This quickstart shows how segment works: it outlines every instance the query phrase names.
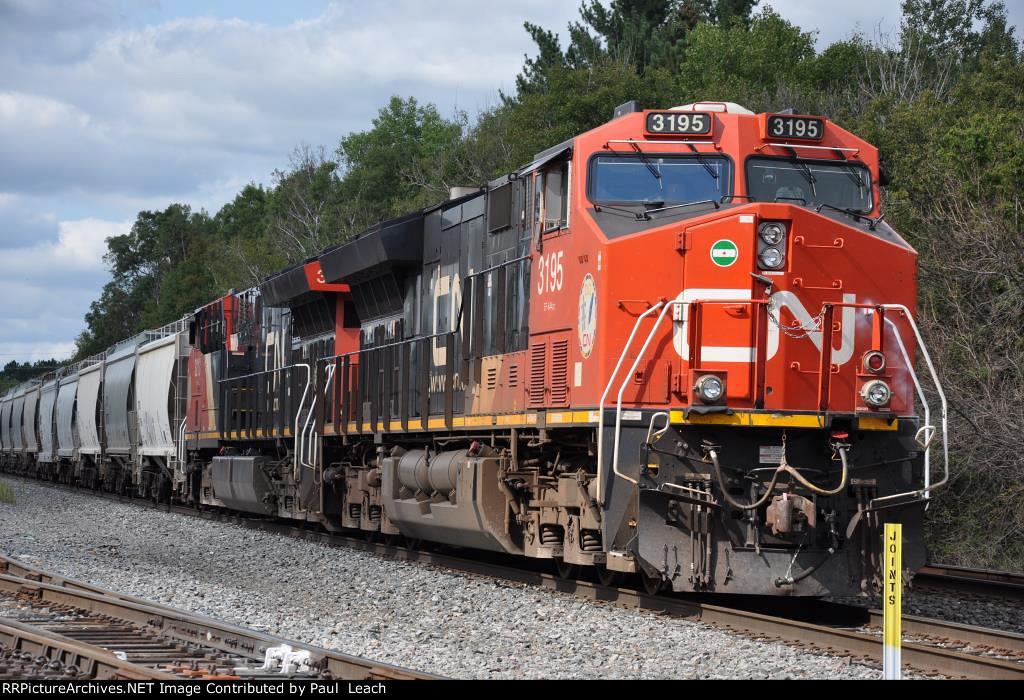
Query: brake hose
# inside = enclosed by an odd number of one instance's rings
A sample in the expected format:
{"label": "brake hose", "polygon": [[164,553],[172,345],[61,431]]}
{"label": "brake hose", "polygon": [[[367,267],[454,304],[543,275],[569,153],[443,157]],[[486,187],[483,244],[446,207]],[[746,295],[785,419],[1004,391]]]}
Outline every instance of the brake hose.
{"label": "brake hose", "polygon": [[832,496],[840,493],[846,488],[848,477],[847,446],[839,446],[838,449],[842,466],[842,473],[839,485],[830,490],[816,486],[802,476],[796,469],[785,463],[780,464],[779,470],[788,472],[802,485],[816,494],[824,496]]}
{"label": "brake hose", "polygon": [[818,570],[829,558],[835,554],[836,550],[830,546],[823,558],[817,563],[796,576],[792,576],[791,572],[787,572],[787,576],[779,577],[774,580],[774,586],[781,587],[784,585],[793,585],[802,581],[810,576]]}
{"label": "brake hose", "polygon": [[838,449],[842,466],[842,473],[839,485],[833,489],[829,490],[816,486],[800,474],[798,470],[786,463],[784,455],[782,462],[774,474],[764,495],[754,503],[748,504],[743,504],[737,501],[729,494],[724,481],[716,449],[712,448],[707,451],[714,467],[716,476],[722,488],[723,496],[728,503],[735,508],[742,510],[753,510],[761,506],[768,501],[775,489],[780,475],[787,472],[792,476],[802,485],[814,493],[824,496],[836,495],[846,488],[848,477],[847,445],[840,445]]}
{"label": "brake hose", "polygon": [[728,503],[735,508],[742,510],[752,510],[756,509],[765,503],[771,496],[777,483],[779,477],[782,472],[781,466],[774,474],[766,492],[762,497],[755,502],[750,504],[742,504],[735,500],[729,493],[722,475],[716,449],[709,449],[708,452],[715,470],[716,477],[719,483],[722,488],[723,496]]}

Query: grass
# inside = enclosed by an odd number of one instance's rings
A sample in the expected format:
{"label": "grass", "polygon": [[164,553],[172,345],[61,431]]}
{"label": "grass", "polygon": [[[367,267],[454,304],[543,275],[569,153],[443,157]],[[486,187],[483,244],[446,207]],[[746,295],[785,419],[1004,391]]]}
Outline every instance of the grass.
{"label": "grass", "polygon": [[0,503],[15,503],[15,496],[14,491],[10,484],[4,481],[0,480]]}

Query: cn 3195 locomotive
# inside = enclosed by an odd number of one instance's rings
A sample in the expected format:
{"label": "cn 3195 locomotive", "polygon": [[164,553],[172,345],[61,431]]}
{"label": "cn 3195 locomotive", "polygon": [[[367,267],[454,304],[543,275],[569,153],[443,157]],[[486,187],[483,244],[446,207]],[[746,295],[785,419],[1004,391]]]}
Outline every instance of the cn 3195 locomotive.
{"label": "cn 3195 locomotive", "polygon": [[733,103],[701,103],[653,112],[627,102],[607,123],[537,155],[533,162],[478,189],[455,190],[449,201],[376,226],[245,291],[229,293],[174,324],[125,341],[99,356],[12,390],[0,408],[4,468],[80,485],[365,533],[550,560],[564,577],[592,569],[603,582],[636,573],[648,589],[767,595],[838,596],[873,592],[879,585],[882,522],[903,523],[904,565],[911,573],[924,563],[923,516],[931,493],[945,482],[946,420],[941,387],[915,325],[916,253],[880,216],[878,150],[825,118],[791,113],[755,114]]}

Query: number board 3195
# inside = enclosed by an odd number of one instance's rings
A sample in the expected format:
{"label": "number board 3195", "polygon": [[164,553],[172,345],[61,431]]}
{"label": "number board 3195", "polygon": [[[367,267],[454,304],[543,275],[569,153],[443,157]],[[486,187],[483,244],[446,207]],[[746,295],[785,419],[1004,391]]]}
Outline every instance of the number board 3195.
{"label": "number board 3195", "polygon": [[821,140],[824,134],[824,125],[823,120],[816,118],[785,115],[772,115],[767,118],[767,136],[774,138],[786,138],[806,140]]}
{"label": "number board 3195", "polygon": [[694,112],[668,111],[670,112],[651,112],[646,115],[646,132],[652,134],[706,135],[711,133],[712,120],[710,113]]}

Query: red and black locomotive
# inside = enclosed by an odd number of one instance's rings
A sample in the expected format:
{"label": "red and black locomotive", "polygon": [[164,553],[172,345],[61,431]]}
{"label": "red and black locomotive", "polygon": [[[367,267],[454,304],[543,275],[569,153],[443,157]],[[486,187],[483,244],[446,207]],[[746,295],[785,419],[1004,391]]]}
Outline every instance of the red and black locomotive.
{"label": "red and black locomotive", "polygon": [[823,117],[753,113],[731,103],[703,103],[647,112],[632,103],[620,107],[610,122],[541,153],[527,166],[478,188],[454,192],[450,201],[379,225],[242,293],[230,293],[171,327],[145,334],[41,384],[21,386],[4,400],[0,417],[5,465],[84,484],[379,535],[552,560],[564,576],[592,568],[603,581],[637,573],[650,589],[772,595],[839,596],[873,591],[879,583],[882,522],[903,523],[908,570],[924,565],[923,515],[931,492],[944,482],[929,463],[931,450],[945,454],[945,409],[926,402],[942,392],[912,317],[916,294],[916,252],[880,217],[878,150]]}

